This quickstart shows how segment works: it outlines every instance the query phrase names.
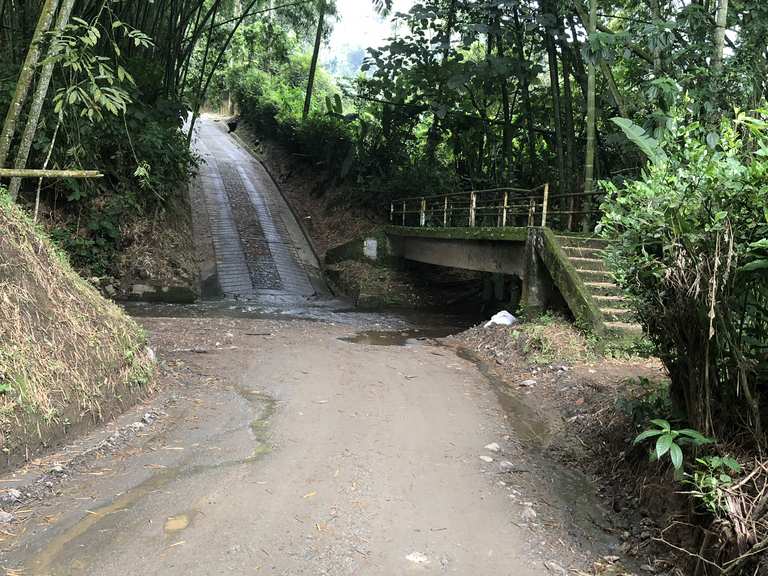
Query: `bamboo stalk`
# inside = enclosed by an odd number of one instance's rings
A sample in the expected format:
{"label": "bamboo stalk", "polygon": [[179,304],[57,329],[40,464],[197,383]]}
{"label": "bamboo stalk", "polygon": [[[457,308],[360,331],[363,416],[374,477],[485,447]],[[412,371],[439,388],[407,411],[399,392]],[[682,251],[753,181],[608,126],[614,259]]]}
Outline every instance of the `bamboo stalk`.
{"label": "bamboo stalk", "polygon": [[18,169],[0,168],[0,178],[76,178],[80,179],[93,178],[101,178],[105,175],[96,170],[49,170],[27,169]]}

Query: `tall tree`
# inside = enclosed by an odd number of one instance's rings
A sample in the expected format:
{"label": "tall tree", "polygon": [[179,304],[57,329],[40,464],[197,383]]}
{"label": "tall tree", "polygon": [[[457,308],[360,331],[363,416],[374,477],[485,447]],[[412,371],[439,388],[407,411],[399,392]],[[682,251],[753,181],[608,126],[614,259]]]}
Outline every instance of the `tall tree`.
{"label": "tall tree", "polygon": [[320,0],[318,21],[312,57],[310,65],[308,81],[302,116],[303,121],[307,119],[310,109],[320,49],[323,35],[326,12],[326,0]]}
{"label": "tall tree", "polygon": [[549,1],[544,6],[543,21],[544,44],[547,52],[553,113],[553,118],[555,137],[555,145],[557,161],[558,187],[561,192],[566,187],[565,160],[563,142],[560,87],[559,82],[558,57],[555,36],[559,31],[559,19],[555,2]]}
{"label": "tall tree", "polygon": [[[584,190],[585,194],[591,194],[593,189],[595,151],[596,129],[596,72],[594,59],[594,55],[590,53],[588,63],[587,115],[587,121],[586,130],[587,134],[585,168],[585,175]],[[591,40],[596,31],[597,13],[597,0],[590,0],[590,7],[588,31]]]}
{"label": "tall tree", "polygon": [[725,35],[727,23],[728,8],[729,0],[718,0],[714,34],[714,51],[712,59],[712,65],[715,70],[721,70],[722,66],[725,42]]}

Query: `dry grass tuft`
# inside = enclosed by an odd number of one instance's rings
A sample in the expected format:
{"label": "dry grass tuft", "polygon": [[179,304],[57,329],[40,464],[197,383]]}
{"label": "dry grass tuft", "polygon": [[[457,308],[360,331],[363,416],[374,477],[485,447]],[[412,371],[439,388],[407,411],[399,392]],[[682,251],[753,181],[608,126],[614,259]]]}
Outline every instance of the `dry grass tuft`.
{"label": "dry grass tuft", "polygon": [[118,307],[102,298],[93,287],[77,275],[60,252],[0,190],[0,352],[0,448],[5,456],[5,463],[10,463],[56,441],[71,428],[108,417],[125,402],[141,394],[150,380],[151,364],[146,357],[145,337],[138,325],[124,315]]}

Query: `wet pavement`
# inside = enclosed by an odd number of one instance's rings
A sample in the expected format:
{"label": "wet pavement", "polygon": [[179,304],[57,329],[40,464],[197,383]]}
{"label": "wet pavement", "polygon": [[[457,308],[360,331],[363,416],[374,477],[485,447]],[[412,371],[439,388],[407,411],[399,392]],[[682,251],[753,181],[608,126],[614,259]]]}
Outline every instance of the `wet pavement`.
{"label": "wet pavement", "polygon": [[195,235],[200,253],[206,253],[204,244],[211,244],[214,256],[216,281],[223,295],[230,298],[258,298],[262,296],[296,295],[306,297],[325,292],[316,256],[292,212],[264,167],[227,134],[225,125],[205,115],[199,121],[194,140],[194,146],[202,159],[198,181],[192,188],[192,194],[201,194],[202,202],[192,201],[193,209],[206,211],[197,215],[196,221],[207,220],[205,231]]}

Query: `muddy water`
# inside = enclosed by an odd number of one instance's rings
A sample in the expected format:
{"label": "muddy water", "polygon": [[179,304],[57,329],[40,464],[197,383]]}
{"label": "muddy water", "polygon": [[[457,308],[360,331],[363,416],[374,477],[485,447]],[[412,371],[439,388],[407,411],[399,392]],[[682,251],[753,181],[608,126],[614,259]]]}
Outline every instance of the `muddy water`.
{"label": "muddy water", "polygon": [[459,356],[474,363],[492,386],[503,409],[507,415],[510,426],[534,456],[534,464],[539,478],[546,478],[551,489],[560,499],[559,506],[568,512],[574,527],[584,530],[583,535],[592,542],[610,547],[616,542],[610,534],[613,530],[608,513],[597,496],[593,485],[589,478],[577,469],[563,465],[555,461],[546,452],[554,433],[546,417],[528,403],[527,399],[513,389],[486,364],[478,359],[472,352],[465,350],[458,350]]}
{"label": "muddy water", "polygon": [[434,327],[414,328],[406,330],[391,331],[383,330],[371,330],[359,332],[351,336],[340,338],[340,340],[352,343],[359,344],[379,346],[412,346],[419,345],[425,342],[449,336],[456,333],[460,330],[454,327],[442,326],[444,327]]}

